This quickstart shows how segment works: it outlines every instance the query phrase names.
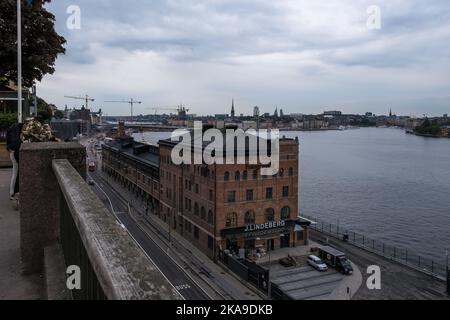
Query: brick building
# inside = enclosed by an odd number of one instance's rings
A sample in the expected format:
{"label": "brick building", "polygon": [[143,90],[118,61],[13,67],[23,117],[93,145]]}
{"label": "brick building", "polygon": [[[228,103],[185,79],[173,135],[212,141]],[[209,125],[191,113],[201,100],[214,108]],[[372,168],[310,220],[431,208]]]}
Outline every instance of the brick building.
{"label": "brick building", "polygon": [[298,159],[299,143],[296,139],[280,139],[280,170],[276,176],[262,176],[260,172],[261,165],[240,164],[188,165],[174,165],[171,160],[171,152],[176,143],[169,140],[159,140],[159,147],[147,145],[122,137],[103,147],[103,170],[134,192],[148,204],[148,214],[156,215],[170,226],[170,230],[182,235],[211,258],[216,257],[227,250],[235,254],[245,255],[249,258],[254,258],[269,250],[306,244],[308,240],[308,222],[298,219],[298,191],[299,163]]}

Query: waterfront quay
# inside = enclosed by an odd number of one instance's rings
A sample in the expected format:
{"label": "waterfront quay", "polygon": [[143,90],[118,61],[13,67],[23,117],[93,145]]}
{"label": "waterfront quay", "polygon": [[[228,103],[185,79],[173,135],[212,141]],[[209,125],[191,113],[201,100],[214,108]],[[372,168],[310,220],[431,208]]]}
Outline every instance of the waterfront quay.
{"label": "waterfront quay", "polygon": [[[317,230],[310,230],[311,239],[322,244],[328,244],[346,253],[348,257],[360,270],[363,277],[362,285],[353,297],[356,300],[441,300],[445,299],[449,301],[450,297],[446,292],[446,282],[443,280],[404,265],[376,254],[355,246],[347,242],[330,236]],[[371,290],[367,287],[366,283],[370,275],[366,272],[369,266],[379,266],[381,270],[381,290]]]}

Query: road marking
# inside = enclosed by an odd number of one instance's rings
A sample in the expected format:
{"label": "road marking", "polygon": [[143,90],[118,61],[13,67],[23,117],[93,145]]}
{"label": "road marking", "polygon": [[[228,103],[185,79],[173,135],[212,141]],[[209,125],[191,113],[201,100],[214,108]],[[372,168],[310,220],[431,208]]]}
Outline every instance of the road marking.
{"label": "road marking", "polygon": [[181,290],[191,289],[190,288],[192,287],[188,284],[183,284],[181,285],[175,286],[176,289],[180,291]]}

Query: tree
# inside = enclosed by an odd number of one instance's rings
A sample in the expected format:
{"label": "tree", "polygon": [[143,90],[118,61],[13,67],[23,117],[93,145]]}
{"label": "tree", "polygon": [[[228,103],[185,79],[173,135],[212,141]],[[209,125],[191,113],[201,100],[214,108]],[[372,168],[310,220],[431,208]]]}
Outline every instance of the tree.
{"label": "tree", "polygon": [[37,103],[38,109],[37,107],[38,114],[42,117],[44,121],[50,120],[52,117],[52,111],[50,107],[47,102],[43,99],[39,97],[37,97]]}
{"label": "tree", "polygon": [[63,112],[60,110],[56,110],[54,113],[54,117],[57,119],[63,119],[64,117],[64,112]]}
{"label": "tree", "polygon": [[[50,0],[33,0],[31,6],[28,1],[22,0],[22,69],[23,85],[30,88],[36,80],[40,82],[45,74],[54,74],[54,67],[57,56],[66,52],[63,45],[67,42],[62,36],[58,35],[54,29],[55,17],[43,7],[43,3],[52,1]],[[7,84],[9,80],[17,84],[17,27],[16,0],[0,0],[0,84]]]}

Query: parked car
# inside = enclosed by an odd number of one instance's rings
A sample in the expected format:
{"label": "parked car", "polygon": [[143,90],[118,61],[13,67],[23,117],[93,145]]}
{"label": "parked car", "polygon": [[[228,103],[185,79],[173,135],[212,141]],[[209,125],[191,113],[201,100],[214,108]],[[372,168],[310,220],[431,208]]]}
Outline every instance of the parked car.
{"label": "parked car", "polygon": [[314,255],[309,255],[307,259],[308,264],[312,266],[314,268],[319,271],[327,271],[328,269],[328,268],[325,262],[324,262],[318,257]]}

